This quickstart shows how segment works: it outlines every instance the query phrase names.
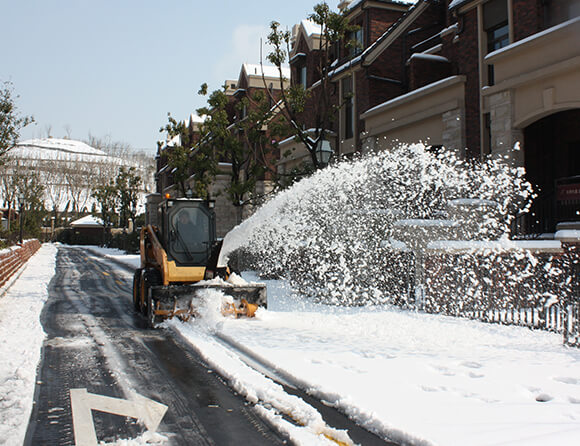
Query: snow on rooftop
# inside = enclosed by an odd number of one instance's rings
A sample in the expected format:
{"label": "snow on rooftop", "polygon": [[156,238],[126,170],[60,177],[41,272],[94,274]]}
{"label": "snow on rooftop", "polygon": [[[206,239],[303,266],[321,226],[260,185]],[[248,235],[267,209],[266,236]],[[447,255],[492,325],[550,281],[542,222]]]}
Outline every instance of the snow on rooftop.
{"label": "snow on rooftop", "polygon": [[42,139],[33,139],[20,142],[9,152],[9,157],[16,160],[34,160],[66,162],[99,163],[104,161],[119,165],[130,165],[130,162],[117,157],[112,156],[101,150],[92,147],[80,141],[52,138],[46,138]]}
{"label": "snow on rooftop", "polygon": [[[244,63],[242,69],[248,76],[253,75],[258,75],[262,76],[262,71],[265,77],[270,77],[279,78],[279,72],[277,66],[253,64]],[[282,67],[282,72],[284,77],[288,79],[290,78],[290,67]]]}
{"label": "snow on rooftop", "polygon": [[192,124],[201,124],[205,122],[209,116],[205,115],[200,116],[195,113],[192,113],[185,121],[185,126],[188,127]]}
{"label": "snow on rooftop", "polygon": [[301,21],[301,24],[305,32],[308,36],[316,35],[320,35],[321,33],[321,26],[317,24],[312,21],[305,19]]}
{"label": "snow on rooftop", "polygon": [[36,148],[81,154],[85,154],[101,156],[105,156],[107,155],[104,151],[94,148],[83,142],[69,139],[49,138],[43,138],[41,139],[35,139],[27,140],[17,143],[15,149],[20,148]]}
{"label": "snow on rooftop", "polygon": [[101,227],[103,226],[103,222],[101,218],[93,216],[94,215],[88,215],[86,216],[81,218],[70,223],[71,227]]}
{"label": "snow on rooftop", "polygon": [[409,59],[409,60],[418,59],[427,60],[437,62],[444,62],[448,63],[450,61],[447,58],[442,56],[430,54],[420,53],[414,53]]}
{"label": "snow on rooftop", "polygon": [[449,9],[452,9],[459,6],[464,3],[466,3],[470,0],[452,0],[449,5]]}
{"label": "snow on rooftop", "polygon": [[[408,5],[412,5],[418,2],[420,0],[391,0],[391,3]],[[348,5],[348,9],[352,9],[356,7],[364,1],[365,0],[354,0]]]}

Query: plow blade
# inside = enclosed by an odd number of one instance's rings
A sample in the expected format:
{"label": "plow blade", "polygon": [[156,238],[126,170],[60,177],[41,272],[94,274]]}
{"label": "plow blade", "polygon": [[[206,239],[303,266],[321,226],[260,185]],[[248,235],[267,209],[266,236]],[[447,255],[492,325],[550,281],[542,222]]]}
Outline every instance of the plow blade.
{"label": "plow blade", "polygon": [[267,307],[266,286],[262,284],[256,284],[239,286],[226,284],[193,284],[186,285],[153,286],[150,291],[152,298],[152,315],[155,319],[150,322],[159,322],[165,319],[176,317],[186,321],[196,314],[201,291],[214,289],[232,297],[235,302],[225,305],[221,314],[228,315],[253,317],[258,307]]}

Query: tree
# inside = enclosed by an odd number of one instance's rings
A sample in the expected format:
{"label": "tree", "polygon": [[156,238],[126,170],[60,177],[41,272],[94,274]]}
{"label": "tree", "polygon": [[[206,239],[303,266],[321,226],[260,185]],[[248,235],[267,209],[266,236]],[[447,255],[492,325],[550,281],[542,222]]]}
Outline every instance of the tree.
{"label": "tree", "polygon": [[[332,129],[339,110],[350,99],[345,97],[343,103],[333,97],[332,76],[334,58],[331,49],[344,42],[346,49],[359,45],[355,39],[349,39],[349,35],[360,27],[349,24],[345,11],[341,12],[332,11],[326,2],[315,5],[313,13],[308,18],[320,27],[320,44],[318,62],[316,69],[317,82],[309,88],[305,88],[302,84],[294,82],[289,88],[283,89],[277,112],[282,119],[277,121],[280,125],[284,125],[288,133],[304,144],[309,153],[313,165],[316,169],[322,167],[316,156],[316,150],[319,142],[324,141]],[[267,60],[278,68],[280,80],[284,80],[282,66],[287,63],[291,49],[291,33],[287,31],[281,31],[279,22],[273,21],[270,26],[271,31],[266,41],[274,48],[267,56]],[[307,118],[304,114],[306,106],[309,110],[312,118]]]}
{"label": "tree", "polygon": [[113,226],[116,215],[117,217],[118,199],[118,190],[113,180],[111,180],[106,184],[100,185],[94,188],[90,196],[95,199],[99,206],[101,216],[105,230],[109,230]]}
{"label": "tree", "polygon": [[40,175],[36,166],[32,165],[18,170],[14,175],[13,181],[17,199],[22,201],[19,203],[20,211],[24,212],[22,216],[22,227],[26,234],[36,236],[40,235],[40,228],[42,220],[46,213],[44,198],[44,192],[45,188]]}
{"label": "tree", "polygon": [[[197,110],[198,114],[208,116],[200,130],[201,135],[199,147],[207,151],[212,150],[223,161],[231,165],[230,181],[225,190],[229,197],[232,204],[240,209],[253,199],[248,197],[255,191],[256,183],[264,177],[268,164],[267,155],[271,152],[264,126],[269,116],[270,108],[265,93],[258,91],[252,96],[246,96],[236,104],[235,111],[245,110],[245,115],[242,119],[236,120],[231,117],[231,104],[226,92],[226,86],[211,93],[208,98],[208,106]],[[207,94],[207,85],[203,84],[199,93],[203,95]]]}
{"label": "tree", "polygon": [[135,220],[137,212],[137,205],[142,181],[141,177],[137,174],[137,169],[134,167],[127,168],[121,167],[116,179],[115,184],[117,190],[120,216],[120,224],[125,225],[130,219],[133,224],[135,228]]}
{"label": "tree", "polygon": [[0,90],[0,162],[2,162],[5,154],[16,144],[20,135],[20,130],[34,121],[32,117],[25,116],[23,117],[19,116],[17,109],[14,102],[12,84],[5,81],[3,86]]}
{"label": "tree", "polygon": [[218,160],[212,146],[207,144],[202,145],[196,144],[193,129],[188,128],[183,121],[177,121],[168,113],[168,123],[159,130],[167,133],[167,145],[164,150],[167,156],[168,165],[172,172],[172,176],[180,194],[186,196],[189,186],[193,186],[192,191],[195,196],[208,199],[210,196],[209,187],[218,171]]}

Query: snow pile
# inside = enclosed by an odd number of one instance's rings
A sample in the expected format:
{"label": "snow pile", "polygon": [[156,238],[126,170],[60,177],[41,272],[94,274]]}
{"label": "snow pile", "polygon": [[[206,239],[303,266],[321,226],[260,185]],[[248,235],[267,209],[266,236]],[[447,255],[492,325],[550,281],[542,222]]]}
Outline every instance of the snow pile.
{"label": "snow pile", "polygon": [[[205,294],[200,294],[201,300],[196,307],[198,315],[192,322],[184,323],[176,319],[168,320],[163,324],[176,330],[197,349],[203,358],[227,380],[230,386],[252,404],[258,413],[291,439],[297,445],[316,445],[353,444],[345,431],[335,429],[328,426],[318,411],[298,397],[286,393],[282,386],[245,363],[237,354],[226,347],[216,339],[227,320],[237,320],[233,317],[224,317],[221,313],[221,307],[227,299],[219,290],[205,290]],[[227,338],[225,342],[236,342]]]}
{"label": "snow pile", "polygon": [[314,297],[333,304],[352,305],[391,302],[399,297],[400,273],[409,269],[411,259],[382,242],[393,237],[395,221],[445,218],[449,202],[459,199],[478,200],[481,204],[493,201],[497,205],[475,226],[470,228],[470,239],[494,240],[508,232],[513,215],[527,205],[532,193],[530,185],[523,179],[524,171],[497,159],[478,164],[461,160],[452,152],[430,153],[422,144],[398,146],[392,150],[369,155],[351,162],[346,161],[320,171],[279,194],[226,236],[223,251],[228,253],[242,246],[257,262],[257,267],[265,273],[286,275],[299,294]]}
{"label": "snow pile", "polygon": [[26,431],[32,407],[37,365],[40,359],[41,348],[45,335],[39,320],[41,312],[48,295],[47,290],[48,285],[55,272],[56,247],[52,245],[43,245],[40,249],[27,263],[20,277],[11,287],[5,296],[0,297],[0,368],[0,443],[8,445],[22,444]]}

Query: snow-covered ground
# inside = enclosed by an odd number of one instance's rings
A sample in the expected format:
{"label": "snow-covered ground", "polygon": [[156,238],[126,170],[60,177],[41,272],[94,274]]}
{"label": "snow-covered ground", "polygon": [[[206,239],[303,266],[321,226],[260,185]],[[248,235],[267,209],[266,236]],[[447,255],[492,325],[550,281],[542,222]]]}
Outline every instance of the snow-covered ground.
{"label": "snow-covered ground", "polygon": [[[431,445],[575,445],[580,443],[580,350],[563,347],[561,335],[522,328],[485,324],[467,320],[408,312],[386,307],[342,308],[311,304],[293,297],[281,282],[268,282],[269,310],[259,310],[256,319],[233,319],[220,316],[220,293],[208,292],[201,318],[185,323],[174,320],[164,325],[179,332],[194,345],[214,368],[220,371],[239,392],[257,405],[258,410],[300,444],[336,444],[322,434],[343,441],[346,434],[334,431],[327,426],[316,411],[297,398],[285,393],[281,386],[248,366],[223,343],[240,345],[276,369],[288,380],[343,411],[362,425],[379,434],[408,444]],[[44,245],[6,295],[0,299],[0,393],[0,439],[22,439],[32,402],[35,369],[43,336],[38,319],[46,294],[46,286],[54,269],[54,246]],[[118,252],[99,250],[105,254],[135,266],[136,256],[124,256]],[[302,426],[287,422],[282,413],[298,421]]]}
{"label": "snow-covered ground", "polygon": [[45,335],[40,322],[40,314],[48,295],[47,287],[55,271],[56,246],[44,244],[19,272],[20,276],[13,282],[4,295],[0,295],[0,444],[11,445],[19,445],[23,442],[32,407],[37,365],[40,359],[41,347]]}

